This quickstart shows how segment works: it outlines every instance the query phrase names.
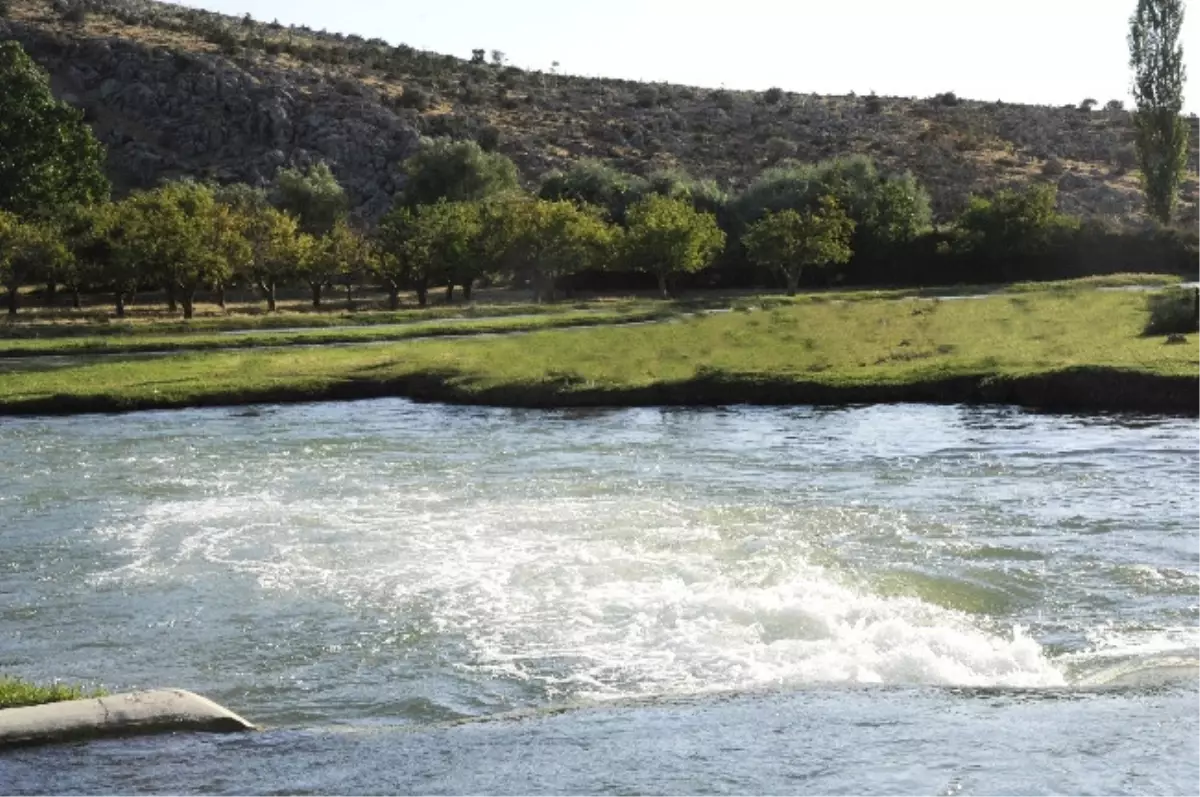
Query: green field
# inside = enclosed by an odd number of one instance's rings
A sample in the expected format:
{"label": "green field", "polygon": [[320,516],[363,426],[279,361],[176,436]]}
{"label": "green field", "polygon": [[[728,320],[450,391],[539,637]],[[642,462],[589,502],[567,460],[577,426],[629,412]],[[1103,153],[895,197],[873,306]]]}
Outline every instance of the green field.
{"label": "green field", "polygon": [[[746,300],[741,309],[722,314],[685,316],[662,324],[549,331],[484,339],[422,340],[386,345],[180,354],[151,359],[115,358],[61,369],[7,373],[0,382],[0,412],[63,412],[396,395],[453,401],[535,406],[612,404],[848,401],[869,400],[988,400],[980,385],[1042,385],[1029,402],[1054,403],[1053,392],[1070,381],[1084,408],[1158,409],[1160,400],[1191,412],[1200,362],[1194,337],[1183,346],[1141,335],[1146,320],[1145,293],[1049,290],[962,300],[861,298],[846,302],[818,296],[757,310]],[[1000,390],[994,398],[1021,402],[1020,392]]]}

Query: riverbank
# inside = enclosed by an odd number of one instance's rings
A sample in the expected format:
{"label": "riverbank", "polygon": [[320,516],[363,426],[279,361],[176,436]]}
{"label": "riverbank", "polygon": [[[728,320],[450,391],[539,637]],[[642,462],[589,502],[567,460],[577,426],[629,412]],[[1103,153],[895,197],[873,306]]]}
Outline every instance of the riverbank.
{"label": "riverbank", "polygon": [[1196,415],[1200,362],[1194,337],[1181,345],[1141,335],[1146,318],[1144,294],[1089,291],[992,296],[967,302],[868,299],[852,302],[814,301],[765,309],[686,317],[662,324],[535,332],[520,336],[332,348],[179,354],[152,360],[120,358],[51,370],[9,373],[0,385],[0,414],[56,414],[402,396],[419,400],[522,407],[761,404],[843,404],[905,402],[1014,404],[1051,410],[1155,412]]}

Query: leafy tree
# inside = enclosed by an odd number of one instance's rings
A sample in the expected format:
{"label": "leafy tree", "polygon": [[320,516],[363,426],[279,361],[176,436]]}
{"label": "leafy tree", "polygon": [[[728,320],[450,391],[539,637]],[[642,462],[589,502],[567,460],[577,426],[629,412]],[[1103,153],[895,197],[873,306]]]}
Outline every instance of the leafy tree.
{"label": "leafy tree", "polygon": [[112,207],[106,203],[95,205],[74,205],[66,207],[59,215],[59,227],[61,236],[69,254],[58,274],[58,279],[72,294],[72,306],[77,309],[81,306],[80,294],[85,286],[101,284],[105,281],[105,270],[112,257],[112,251],[107,234],[110,218],[113,214]]}
{"label": "leafy tree", "polygon": [[[395,310],[399,308],[399,292],[412,282],[414,270],[410,254],[409,242],[413,239],[415,232],[416,214],[411,207],[397,206],[381,219],[374,232],[378,256],[373,262],[373,273],[388,290],[390,309]],[[418,296],[421,307],[425,305],[427,294],[422,293]]]}
{"label": "leafy tree", "polygon": [[515,272],[529,277],[534,287],[536,301],[553,300],[557,281],[565,275],[605,264],[610,258],[614,241],[614,231],[594,209],[578,206],[570,201],[526,200],[512,203],[513,235],[508,253]]}
{"label": "leafy tree", "polygon": [[247,243],[249,250],[240,270],[241,275],[258,289],[267,302],[269,313],[277,310],[277,288],[297,277],[303,257],[302,240],[296,218],[272,206],[265,191],[242,183],[233,183],[216,189],[214,194],[217,201],[231,208],[241,219],[241,232]]}
{"label": "leafy tree", "polygon": [[42,279],[63,265],[70,255],[55,229],[46,223],[21,221],[15,214],[0,210],[0,280],[7,292],[8,316],[15,316],[19,305],[19,291],[22,286]]}
{"label": "leafy tree", "polygon": [[627,217],[627,231],[623,240],[626,261],[633,269],[655,273],[663,299],[669,296],[667,285],[669,276],[678,273],[694,273],[709,266],[725,244],[725,236],[711,214],[697,212],[687,201],[651,194],[630,208]]}
{"label": "leafy tree", "polygon": [[412,236],[407,243],[407,255],[412,268],[412,278],[420,306],[425,306],[429,284],[447,284],[447,299],[452,298],[453,285],[473,281],[477,265],[473,258],[476,239],[479,233],[478,207],[473,203],[443,202],[417,207],[413,221]]}
{"label": "leafy tree", "polygon": [[743,241],[751,260],[761,266],[773,269],[781,273],[786,281],[788,296],[795,295],[803,269],[808,266],[824,268],[848,262],[852,253],[850,241],[855,224],[831,195],[820,198],[816,209],[800,212],[790,209],[769,213],[749,227]]}
{"label": "leafy tree", "polygon": [[58,209],[72,203],[92,203],[107,198],[109,185],[103,172],[104,154],[103,149],[83,120],[82,112],[54,99],[46,72],[36,66],[15,41],[0,42],[0,208],[24,216],[51,215]]}
{"label": "leafy tree", "polygon": [[1179,42],[1184,13],[1184,0],[1138,0],[1137,7],[1131,18],[1129,35],[1130,65],[1134,72],[1133,92],[1137,107],[1133,117],[1148,213],[1162,223],[1170,223],[1177,196],[1177,190],[1185,168],[1188,128],[1181,116],[1185,75],[1182,47]]}
{"label": "leafy tree", "polygon": [[144,276],[153,276],[162,281],[170,294],[179,297],[185,320],[193,317],[195,292],[202,286],[220,285],[228,280],[233,270],[231,259],[239,250],[233,242],[235,229],[225,216],[229,208],[216,202],[211,187],[188,181],[179,181],[148,191],[133,193],[123,204],[119,242],[119,260],[127,267],[137,267]]}
{"label": "leafy tree", "polygon": [[1078,220],[1060,213],[1056,209],[1057,186],[1050,184],[1034,184],[1022,191],[1002,190],[990,199],[975,196],[971,197],[966,208],[956,221],[956,230],[960,236],[959,247],[979,259],[999,266],[1005,278],[1015,262],[1046,254],[1065,235],[1079,229]]}
{"label": "leafy tree", "polygon": [[298,219],[301,231],[318,238],[331,231],[336,223],[346,217],[348,210],[348,201],[344,190],[325,162],[319,162],[305,172],[295,169],[283,169],[278,172],[272,193],[272,200],[276,206]]}
{"label": "leafy tree", "polygon": [[909,242],[930,228],[932,218],[929,196],[911,174],[881,175],[873,161],[866,156],[851,156],[813,164],[786,163],[765,171],[732,204],[732,212],[744,228],[768,213],[788,209],[802,212],[814,208],[824,196],[832,196],[855,223],[854,252],[872,257],[884,256],[897,246]]}
{"label": "leafy tree", "polygon": [[353,294],[353,285],[363,277],[370,269],[374,256],[370,240],[343,220],[336,223],[330,232],[316,241],[317,256],[324,259],[325,265],[334,280],[341,284],[346,290],[347,308],[351,311],[355,309]]}
{"label": "leafy tree", "polygon": [[407,179],[402,196],[405,205],[433,204],[440,200],[452,202],[475,200],[518,188],[518,174],[515,164],[503,154],[487,152],[475,141],[453,141],[446,139],[425,140],[419,151],[407,160],[403,166]]}
{"label": "leafy tree", "polygon": [[628,207],[648,193],[650,187],[643,178],[622,172],[599,160],[585,159],[575,163],[565,172],[552,172],[545,177],[539,192],[539,198],[552,201],[565,200],[596,206],[605,210],[610,221],[623,225]]}

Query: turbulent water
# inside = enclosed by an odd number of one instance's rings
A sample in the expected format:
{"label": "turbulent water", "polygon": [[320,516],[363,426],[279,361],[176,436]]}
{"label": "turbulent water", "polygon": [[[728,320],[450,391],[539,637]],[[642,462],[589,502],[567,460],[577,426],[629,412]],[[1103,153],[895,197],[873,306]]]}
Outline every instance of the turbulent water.
{"label": "turbulent water", "polygon": [[205,693],[267,729],[248,737],[193,736],[101,742],[0,753],[0,792],[426,792],[1195,793],[1200,784],[1197,711],[1199,450],[1196,419],[1045,416],[1007,409],[907,406],[837,409],[621,410],[553,413],[435,406],[387,401],[0,421],[0,670],[36,679],[86,680],[113,690],[170,685]]}

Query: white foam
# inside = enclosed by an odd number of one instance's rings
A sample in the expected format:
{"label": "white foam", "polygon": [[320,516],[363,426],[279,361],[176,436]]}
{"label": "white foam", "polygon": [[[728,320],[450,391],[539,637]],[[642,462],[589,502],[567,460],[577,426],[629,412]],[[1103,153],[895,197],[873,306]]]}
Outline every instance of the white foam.
{"label": "white foam", "polygon": [[1065,680],[1037,643],[1020,632],[983,628],[980,619],[911,598],[875,596],[846,576],[811,563],[814,535],[803,519],[774,510],[676,506],[650,497],[574,497],[539,500],[438,494],[425,490],[330,496],[228,493],[190,501],[161,502],[128,523],[106,529],[130,561],[99,578],[125,581],[152,580],[185,570],[196,578],[218,578],[231,572],[254,579],[264,592],[312,594],[335,599],[392,625],[415,622],[458,651],[456,666],[464,672],[534,682],[551,693],[595,698],[745,688],[771,684],[860,683],[1033,686],[1061,685]]}

